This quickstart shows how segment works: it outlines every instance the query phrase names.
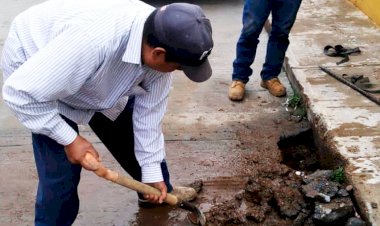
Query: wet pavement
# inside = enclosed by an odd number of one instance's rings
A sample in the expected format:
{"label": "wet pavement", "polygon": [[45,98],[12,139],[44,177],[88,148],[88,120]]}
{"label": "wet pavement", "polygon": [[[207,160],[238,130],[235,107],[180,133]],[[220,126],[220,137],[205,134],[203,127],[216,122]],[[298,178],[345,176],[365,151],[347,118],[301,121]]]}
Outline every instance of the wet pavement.
{"label": "wet pavement", "polygon": [[[237,160],[238,155],[250,150],[242,144],[241,136],[249,143],[251,134],[249,126],[257,126],[263,117],[266,122],[264,130],[270,130],[279,123],[273,118],[285,117],[283,105],[285,98],[273,98],[259,86],[259,76],[254,77],[248,86],[246,102],[238,103],[230,102],[226,96],[231,76],[231,65],[234,55],[236,42],[241,26],[242,1],[203,1],[195,2],[202,6],[207,16],[211,19],[214,31],[215,48],[210,59],[215,74],[210,81],[198,85],[190,81],[180,72],[176,72],[167,115],[164,121],[165,136],[167,145],[167,158],[173,184],[183,185],[198,179],[204,180],[204,187],[195,203],[204,211],[209,210],[214,204],[222,202],[242,189],[246,175],[242,175],[244,166]],[[1,225],[33,225],[33,209],[37,180],[29,132],[18,123],[1,101],[0,156],[0,169],[3,175],[0,180],[0,213]],[[188,225],[187,212],[169,207],[149,210],[138,209],[135,192],[103,180],[89,172],[83,171],[79,191],[81,202],[79,214],[74,225],[178,225]],[[101,155],[104,165],[116,171],[124,172],[87,126],[83,126],[79,129],[84,136],[94,143]],[[9,1],[10,9],[2,15],[1,43],[3,43],[11,18],[29,5],[38,1],[23,1],[19,2]],[[255,74],[258,75],[264,57],[267,35],[263,33],[254,68]],[[263,133],[256,136],[264,143],[268,141]],[[281,78],[291,91],[283,73]],[[158,5],[164,2],[152,1],[152,4]],[[276,133],[281,133],[279,128]]]}
{"label": "wet pavement", "polygon": [[[215,46],[210,59],[215,74],[208,82],[199,84],[191,83],[181,72],[176,72],[168,109],[163,126],[166,140],[167,158],[173,184],[184,185],[198,179],[204,180],[204,187],[195,202],[205,213],[217,204],[229,199],[243,188],[248,175],[244,169],[250,167],[240,159],[245,153],[258,152],[272,159],[280,159],[275,140],[285,133],[297,132],[302,126],[287,120],[288,114],[283,106],[287,98],[274,98],[259,86],[259,73],[264,58],[267,36],[265,32],[261,36],[252,78],[247,87],[247,97],[242,103],[228,101],[227,94],[235,51],[235,44],[239,34],[241,25],[242,0],[230,1],[225,0],[205,1],[190,1],[199,4],[203,7],[213,26]],[[372,207],[372,203],[380,204],[378,198],[379,156],[379,108],[370,101],[317,70],[317,65],[322,64],[338,70],[353,69],[362,72],[361,66],[366,65],[365,70],[374,71],[368,75],[378,76],[376,68],[380,65],[377,54],[379,47],[373,40],[379,40],[379,32],[361,13],[346,2],[341,1],[335,6],[336,1],[304,1],[291,36],[291,45],[288,52],[287,70],[291,82],[306,98],[308,106],[308,116],[322,147],[328,152],[332,150],[334,158],[348,160],[347,166],[349,179],[354,185],[365,215],[376,225],[379,221],[378,209]],[[0,179],[0,226],[17,225],[33,225],[33,209],[37,180],[29,132],[19,124],[0,101],[0,171],[3,175]],[[103,225],[190,225],[186,211],[168,207],[145,210],[138,208],[135,192],[103,180],[89,172],[83,171],[79,191],[81,201],[80,212],[74,225],[80,226]],[[339,67],[334,65],[338,58],[329,58],[321,54],[324,44],[347,44],[353,47],[360,46],[364,53],[358,58],[350,56],[350,62]],[[10,22],[14,15],[31,5],[41,1],[24,0],[20,1],[5,0],[8,6],[0,8],[0,47],[1,49]],[[104,165],[119,172],[124,172],[87,126],[83,126],[79,129],[85,137],[94,142],[102,157]],[[288,96],[293,92],[284,73],[279,77],[288,88]],[[153,5],[160,5],[169,2],[150,0]],[[331,16],[339,12],[345,15],[343,16]],[[332,27],[338,32],[331,32]]]}

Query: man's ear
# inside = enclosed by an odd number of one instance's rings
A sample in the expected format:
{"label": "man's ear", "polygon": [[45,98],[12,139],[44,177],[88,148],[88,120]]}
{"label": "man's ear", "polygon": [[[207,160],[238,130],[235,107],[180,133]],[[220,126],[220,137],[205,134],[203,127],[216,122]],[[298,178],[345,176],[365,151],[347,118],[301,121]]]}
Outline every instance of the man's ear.
{"label": "man's ear", "polygon": [[152,57],[154,61],[165,62],[166,52],[166,50],[164,48],[160,47],[155,47],[152,51]]}

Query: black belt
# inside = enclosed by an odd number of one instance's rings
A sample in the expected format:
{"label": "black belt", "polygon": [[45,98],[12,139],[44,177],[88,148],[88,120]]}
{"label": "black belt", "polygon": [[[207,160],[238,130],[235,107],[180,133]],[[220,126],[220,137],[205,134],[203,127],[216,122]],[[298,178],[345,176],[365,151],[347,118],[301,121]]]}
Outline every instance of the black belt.
{"label": "black belt", "polygon": [[360,53],[361,51],[358,47],[354,48],[346,48],[341,45],[335,45],[334,47],[329,45],[328,45],[324,47],[324,54],[331,57],[342,57],[344,58],[340,61],[336,63],[338,65],[343,63],[349,61],[349,57],[348,56],[355,53]]}

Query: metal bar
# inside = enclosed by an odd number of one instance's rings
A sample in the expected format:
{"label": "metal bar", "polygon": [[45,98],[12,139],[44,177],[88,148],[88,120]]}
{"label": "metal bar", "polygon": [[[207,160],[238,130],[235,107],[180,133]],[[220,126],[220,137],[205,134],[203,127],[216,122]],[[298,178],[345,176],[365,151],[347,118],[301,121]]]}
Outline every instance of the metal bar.
{"label": "metal bar", "polygon": [[324,67],[320,66],[319,67],[320,69],[332,77],[348,86],[353,89],[355,90],[369,99],[375,103],[380,106],[380,100],[367,92],[361,89],[355,85],[351,83],[345,79],[335,74],[331,71]]}

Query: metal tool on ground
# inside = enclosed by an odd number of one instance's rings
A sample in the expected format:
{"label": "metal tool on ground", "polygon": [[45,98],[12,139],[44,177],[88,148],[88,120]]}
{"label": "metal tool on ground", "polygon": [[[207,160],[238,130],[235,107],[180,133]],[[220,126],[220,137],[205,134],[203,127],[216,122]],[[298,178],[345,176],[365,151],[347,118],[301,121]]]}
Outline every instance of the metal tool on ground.
{"label": "metal tool on ground", "polygon": [[322,66],[319,66],[320,69],[332,77],[348,86],[353,89],[360,93],[375,103],[379,105],[380,105],[380,100],[374,96],[369,93],[358,87],[353,83],[350,82],[346,79],[338,75],[337,75],[328,69]]}
{"label": "metal tool on ground", "polygon": [[363,75],[358,75],[356,74],[352,75],[342,74],[342,77],[359,88],[369,93],[380,93],[380,89],[378,84],[376,88],[376,85],[371,82],[370,81],[368,77],[364,77]]}
{"label": "metal tool on ground", "polygon": [[[90,153],[87,153],[85,157],[86,161],[93,167],[90,168],[94,169],[95,174],[101,177],[118,184],[138,192],[144,194],[154,194],[159,195],[161,194],[159,190],[155,188],[120,174],[107,168],[101,163],[94,158]],[[191,219],[193,224],[204,226],[206,223],[206,218],[204,214],[200,210],[200,209],[193,204],[188,202],[177,199],[177,197],[169,193],[164,201],[171,205],[176,206],[189,211],[194,215]]]}

